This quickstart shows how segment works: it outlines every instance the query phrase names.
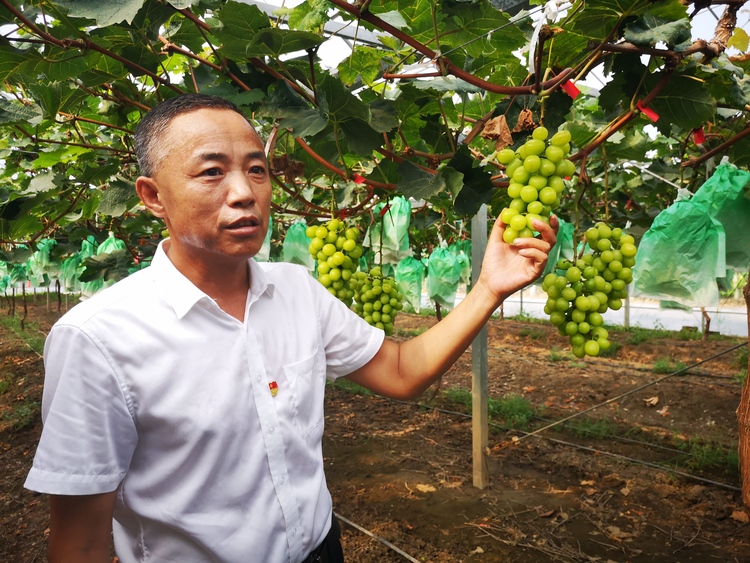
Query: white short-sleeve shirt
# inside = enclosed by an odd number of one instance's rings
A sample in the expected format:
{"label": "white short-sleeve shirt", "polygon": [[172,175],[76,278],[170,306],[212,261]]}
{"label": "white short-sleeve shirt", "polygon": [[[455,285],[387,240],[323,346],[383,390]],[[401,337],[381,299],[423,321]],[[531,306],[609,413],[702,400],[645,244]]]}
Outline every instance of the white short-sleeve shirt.
{"label": "white short-sleeve shirt", "polygon": [[80,495],[117,491],[114,527],[115,548],[122,563],[205,562],[299,562],[323,539],[330,526],[331,500],[325,481],[321,447],[325,380],[348,374],[367,363],[383,345],[383,332],[371,327],[332,296],[299,265],[250,262],[251,282],[243,323],[230,316],[176,270],[160,246],[150,266],[73,308],[54,325],[45,345],[45,387],[42,408],[44,429],[25,487],[45,494]]}

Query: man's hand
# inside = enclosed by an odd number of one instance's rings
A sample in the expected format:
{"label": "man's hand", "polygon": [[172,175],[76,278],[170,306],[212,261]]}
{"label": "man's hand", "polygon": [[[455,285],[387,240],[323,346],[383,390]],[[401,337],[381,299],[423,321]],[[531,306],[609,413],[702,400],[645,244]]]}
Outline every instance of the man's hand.
{"label": "man's hand", "polygon": [[556,216],[551,216],[549,225],[536,219],[533,224],[534,229],[540,233],[540,238],[516,238],[511,245],[504,242],[503,237],[505,226],[499,218],[495,223],[489,237],[481,272],[477,285],[483,285],[489,293],[494,296],[498,304],[539,277],[544,270],[550,249],[555,245],[559,223]]}

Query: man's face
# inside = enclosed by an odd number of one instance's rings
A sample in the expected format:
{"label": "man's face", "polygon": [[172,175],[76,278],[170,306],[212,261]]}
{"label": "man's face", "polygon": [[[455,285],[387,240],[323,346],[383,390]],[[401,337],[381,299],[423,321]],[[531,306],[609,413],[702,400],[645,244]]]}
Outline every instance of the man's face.
{"label": "man's face", "polygon": [[151,179],[157,195],[156,206],[148,205],[156,215],[165,219],[171,238],[170,257],[187,260],[198,266],[224,261],[243,260],[255,255],[261,248],[269,223],[271,190],[269,169],[262,142],[250,124],[240,115],[230,110],[216,109],[201,109],[175,117],[162,136],[162,145],[156,152],[162,156],[157,162],[157,171]]}

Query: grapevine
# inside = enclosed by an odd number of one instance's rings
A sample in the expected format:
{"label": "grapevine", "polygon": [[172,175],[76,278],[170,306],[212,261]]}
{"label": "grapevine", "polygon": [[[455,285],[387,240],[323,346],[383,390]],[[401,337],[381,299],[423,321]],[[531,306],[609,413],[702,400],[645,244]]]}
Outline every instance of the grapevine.
{"label": "grapevine", "polygon": [[590,250],[574,262],[564,259],[557,263],[557,271],[546,275],[541,286],[548,296],[544,309],[553,325],[557,326],[560,334],[568,337],[575,357],[596,356],[610,348],[608,331],[602,326],[604,322],[602,315],[609,309],[619,310],[628,294],[627,285],[632,282],[632,272],[637,250],[633,237],[623,233],[621,228],[612,229],[602,221],[585,231],[586,242]]}
{"label": "grapevine", "polygon": [[565,187],[563,179],[575,173],[575,164],[566,158],[570,152],[571,133],[566,130],[559,131],[548,139],[548,130],[544,127],[538,127],[532,133],[531,137],[516,150],[507,147],[497,152],[495,156],[499,163],[506,165],[506,173],[509,179],[508,194],[512,199],[510,205],[502,211],[501,218],[506,227],[503,236],[506,243],[512,243],[515,238],[535,236],[532,221],[536,218],[548,224],[552,211],[560,206],[560,197]]}
{"label": "grapevine", "polygon": [[380,267],[375,266],[367,273],[360,271],[355,274],[354,278],[356,286],[354,297],[354,311],[370,324],[384,331],[386,335],[391,336],[394,330],[394,319],[403,306],[403,297],[399,290],[395,279],[391,277],[384,277]]}
{"label": "grapevine", "polygon": [[358,268],[358,261],[364,251],[359,243],[361,233],[357,227],[347,225],[343,220],[333,218],[323,225],[316,226],[312,225],[307,227],[306,234],[311,240],[308,250],[317,261],[317,272],[319,281],[329,292],[350,307],[354,296],[354,288],[351,283]]}

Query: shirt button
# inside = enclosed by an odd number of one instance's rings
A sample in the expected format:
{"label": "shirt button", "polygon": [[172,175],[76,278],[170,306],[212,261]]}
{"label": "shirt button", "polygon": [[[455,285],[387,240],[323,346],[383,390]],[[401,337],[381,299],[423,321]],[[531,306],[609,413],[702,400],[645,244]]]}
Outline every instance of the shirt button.
{"label": "shirt button", "polygon": [[283,485],[285,482],[285,476],[284,478],[283,476],[279,478],[279,483]]}
{"label": "shirt button", "polygon": [[269,429],[269,433],[274,433],[275,429],[275,427],[274,426],[270,426]]}

